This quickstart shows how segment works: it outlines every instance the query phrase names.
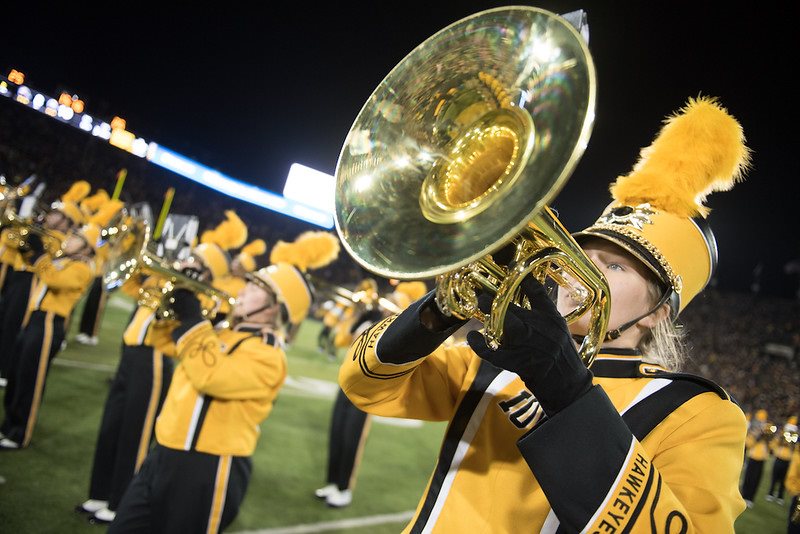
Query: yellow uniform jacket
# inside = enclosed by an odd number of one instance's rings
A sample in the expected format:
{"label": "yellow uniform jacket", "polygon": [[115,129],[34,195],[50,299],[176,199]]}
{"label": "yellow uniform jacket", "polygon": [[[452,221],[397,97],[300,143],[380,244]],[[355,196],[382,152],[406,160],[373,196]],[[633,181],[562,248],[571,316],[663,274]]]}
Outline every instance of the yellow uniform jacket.
{"label": "yellow uniform jacket", "polygon": [[93,280],[94,274],[94,262],[74,259],[67,257],[53,258],[46,254],[40,257],[33,265],[34,278],[28,308],[29,313],[34,310],[41,310],[45,312],[52,312],[65,318],[69,317],[75,304],[79,301]]}
{"label": "yellow uniform jacket", "polygon": [[227,329],[215,330],[209,321],[201,321],[179,336],[176,343],[180,364],[176,366],[169,390],[156,424],[156,438],[159,444],[176,450],[191,450],[218,455],[250,456],[254,452],[260,432],[259,425],[268,417],[278,393],[286,378],[287,368],[285,354],[282,348],[268,344],[260,334]]}
{"label": "yellow uniform jacket", "polygon": [[[442,345],[431,354],[406,363],[383,363],[379,341],[397,315],[377,323],[353,343],[340,370],[339,384],[358,408],[375,415],[449,422],[435,469],[414,516],[404,532],[478,533],[531,532],[733,532],[734,519],[746,508],[738,489],[746,430],[745,415],[718,386],[697,377],[670,373],[644,362],[635,350],[608,350],[599,355],[592,366],[595,388],[549,420],[518,376],[481,360],[466,344]],[[395,339],[408,340],[407,334]]]}
{"label": "yellow uniform jacket", "polygon": [[795,444],[790,444],[783,438],[783,434],[779,432],[774,438],[770,444],[770,449],[773,455],[777,458],[784,461],[790,461]]}
{"label": "yellow uniform jacket", "polygon": [[[126,346],[146,346],[155,348],[165,355],[173,357],[176,355],[176,348],[171,336],[171,333],[178,324],[173,321],[158,320],[156,310],[144,305],[138,305],[123,333],[123,341]],[[125,282],[120,288],[124,293],[138,298],[140,288],[144,285],[164,284],[164,280],[152,276],[144,279],[138,278],[132,278]]]}

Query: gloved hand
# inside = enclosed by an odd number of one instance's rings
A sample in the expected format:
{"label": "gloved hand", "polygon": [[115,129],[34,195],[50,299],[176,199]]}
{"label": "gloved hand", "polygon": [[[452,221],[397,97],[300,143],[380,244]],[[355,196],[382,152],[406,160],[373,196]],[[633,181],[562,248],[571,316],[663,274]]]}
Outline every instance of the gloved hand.
{"label": "gloved hand", "polygon": [[41,236],[37,235],[39,234],[32,233],[26,237],[26,247],[30,254],[31,263],[35,262],[40,256],[44,254],[45,250],[43,242]]}
{"label": "gloved hand", "polygon": [[[500,347],[495,351],[488,347],[482,333],[473,330],[467,334],[468,345],[482,358],[500,368],[516,373],[535,396],[549,418],[592,389],[592,374],[580,359],[565,321],[548,295],[543,285],[531,276],[527,276],[521,284],[521,289],[531,303],[531,310],[526,310],[514,304],[510,305],[505,317],[503,338]],[[492,296],[484,294],[479,296],[479,307],[487,313],[491,304]]]}
{"label": "gloved hand", "polygon": [[183,288],[178,288],[172,294],[173,301],[171,306],[178,320],[185,325],[199,322],[204,319],[200,303],[196,295],[190,290]]}

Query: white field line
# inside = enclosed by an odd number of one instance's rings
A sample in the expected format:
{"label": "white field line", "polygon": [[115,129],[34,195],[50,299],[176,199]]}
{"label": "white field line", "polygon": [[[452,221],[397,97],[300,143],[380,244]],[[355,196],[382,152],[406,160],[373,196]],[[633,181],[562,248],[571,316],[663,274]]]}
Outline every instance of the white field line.
{"label": "white field line", "polygon": [[308,524],[302,524],[293,526],[254,530],[244,531],[240,531],[232,534],[308,534],[333,531],[349,528],[357,528],[384,524],[401,523],[406,523],[413,517],[414,511],[400,512],[402,513],[377,515]]}

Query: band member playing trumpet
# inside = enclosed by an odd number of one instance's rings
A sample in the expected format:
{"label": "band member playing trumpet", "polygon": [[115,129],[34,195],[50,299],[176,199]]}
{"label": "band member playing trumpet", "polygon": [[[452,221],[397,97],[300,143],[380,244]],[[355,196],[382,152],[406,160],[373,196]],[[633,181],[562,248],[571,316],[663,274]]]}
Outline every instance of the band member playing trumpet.
{"label": "band member playing trumpet", "polygon": [[333,260],[338,252],[338,241],[329,234],[328,250],[316,249],[293,264],[281,262],[245,275],[248,281],[234,305],[232,325],[217,329],[200,314],[200,304],[193,293],[179,290],[174,296],[174,309],[180,324],[172,333],[179,361],[168,393],[156,424],[156,444],[125,493],[109,532],[220,532],[235,519],[246,492],[252,467],[251,458],[258,441],[259,427],[268,416],[286,377],[284,341],[291,329],[306,319],[314,296],[302,271],[312,265],[321,266]]}
{"label": "band member playing trumpet", "polygon": [[60,349],[65,335],[65,324],[75,305],[83,296],[95,274],[94,258],[103,225],[122,207],[120,203],[110,205],[80,229],[70,231],[56,257],[46,253],[44,244],[37,234],[29,235],[30,254],[27,258],[35,275],[30,300],[14,350],[15,357],[12,361],[5,398],[5,419],[0,427],[3,437],[0,443],[2,449],[26,448],[30,443],[43,397],[46,379],[52,359]]}
{"label": "band member playing trumpet", "polygon": [[[696,99],[668,120],[655,142],[645,150],[633,172],[618,179],[611,192],[614,200],[595,224],[575,236],[587,255],[607,279],[611,294],[609,333],[590,370],[582,363],[573,338],[586,336],[589,322],[585,315],[567,325],[563,316],[577,306],[571,293],[560,289],[554,304],[541,282],[529,275],[520,284],[531,309],[510,304],[499,349],[492,350],[478,330],[467,334],[468,345],[440,346],[463,322],[440,311],[432,291],[398,315],[380,322],[354,342],[340,370],[339,383],[354,405],[374,415],[450,421],[435,470],[406,532],[556,532],[643,532],[733,532],[734,519],[745,509],[738,488],[745,434],[745,415],[721,388],[705,379],[675,372],[678,368],[672,335],[674,318],[701,291],[712,273],[717,251],[701,217],[707,211],[698,200],[712,190],[729,188],[748,167],[749,157],[739,123],[712,99]],[[493,297],[484,292],[477,301],[485,312]]]}
{"label": "band member playing trumpet", "polygon": [[[34,275],[30,263],[25,261],[23,254],[28,254],[30,249],[27,243],[20,243],[19,239],[11,239],[12,235],[19,234],[19,230],[11,227],[3,229],[0,239],[0,247],[3,251],[2,258],[10,262],[6,272],[6,278],[0,303],[0,380],[5,381],[8,376],[13,351],[28,305]],[[78,204],[92,189],[87,181],[77,181],[56,201],[52,203],[40,224],[45,231],[49,232],[53,237],[44,243],[45,249],[63,241],[69,231],[85,222],[84,215]]]}
{"label": "band member playing trumpet", "polygon": [[[169,308],[168,303],[152,302],[146,298],[140,300],[123,334],[121,358],[107,397],[98,433],[90,479],[88,499],[74,508],[76,512],[89,514],[89,522],[96,524],[108,524],[113,520],[121,499],[134,474],[139,470],[151,446],[155,421],[167,393],[173,374],[174,347],[170,342],[169,334],[174,325],[159,318],[158,309],[162,304]],[[229,258],[224,249],[211,241],[195,246],[190,257],[181,265],[196,281],[211,284],[229,273]],[[122,290],[138,299],[141,291],[158,294],[166,281],[161,276],[153,275],[140,280],[141,276],[133,277],[122,286]]]}
{"label": "band member playing trumpet", "polygon": [[[314,491],[315,496],[324,500],[329,507],[339,508],[347,506],[351,503],[363,452],[371,422],[371,416],[354,405],[340,388],[335,399],[330,424],[328,448],[328,460],[326,485]],[[354,319],[347,322],[347,336],[337,335],[336,340],[340,343],[346,339],[347,345],[336,345],[337,348],[348,348],[353,339],[358,337],[370,327],[391,313],[386,307],[380,307],[378,300],[377,285],[373,279],[368,279],[372,284],[361,283],[355,294],[374,287],[374,297],[360,301],[360,306],[352,307],[359,310]],[[385,298],[400,310],[404,309],[427,292],[425,284],[419,281],[397,283],[394,290]]]}

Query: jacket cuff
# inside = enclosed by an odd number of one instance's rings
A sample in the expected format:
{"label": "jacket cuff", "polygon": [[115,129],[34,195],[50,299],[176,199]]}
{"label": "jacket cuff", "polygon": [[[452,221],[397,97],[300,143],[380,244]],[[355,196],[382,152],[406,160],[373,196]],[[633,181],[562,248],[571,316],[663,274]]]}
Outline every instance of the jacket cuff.
{"label": "jacket cuff", "polygon": [[[435,289],[411,305],[392,321],[388,327],[382,334],[375,348],[376,355],[382,363],[397,364],[404,364],[414,361],[431,353],[449,337],[468,321],[445,317],[440,313],[434,300],[435,296]],[[431,330],[421,323],[420,313],[430,306],[440,315],[443,322],[449,326],[442,330]]]}
{"label": "jacket cuff", "polygon": [[[546,420],[522,437],[517,444],[520,451],[541,486],[561,524],[570,531],[581,531],[590,521],[605,500],[610,489],[614,487],[623,467],[627,463],[635,440],[627,426],[601,387],[595,385],[588,392],[566,408]],[[583,484],[575,484],[580,480],[592,482]]]}

